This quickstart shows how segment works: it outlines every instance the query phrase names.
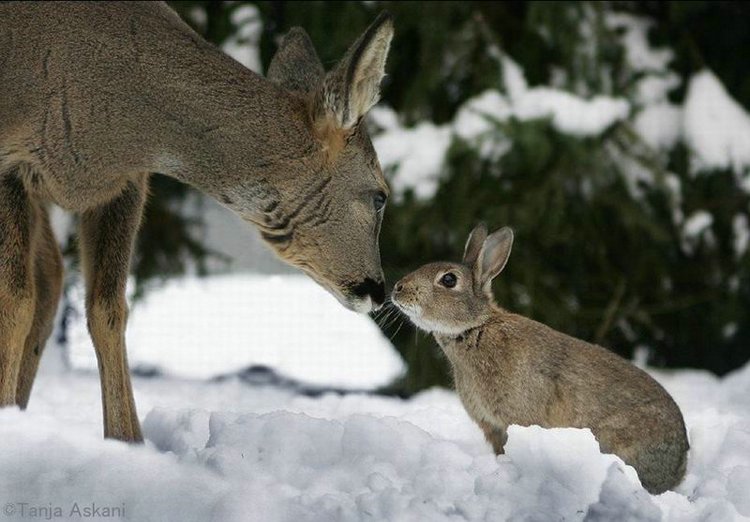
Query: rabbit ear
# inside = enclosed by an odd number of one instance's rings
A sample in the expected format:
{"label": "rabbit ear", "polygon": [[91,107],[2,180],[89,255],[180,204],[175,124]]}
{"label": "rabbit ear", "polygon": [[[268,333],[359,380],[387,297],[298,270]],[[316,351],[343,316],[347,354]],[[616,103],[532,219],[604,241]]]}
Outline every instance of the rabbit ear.
{"label": "rabbit ear", "polygon": [[491,292],[491,282],[504,268],[510,255],[514,236],[512,230],[508,227],[504,227],[488,236],[484,242],[481,249],[480,254],[474,269],[476,283],[486,292]]}
{"label": "rabbit ear", "polygon": [[469,236],[465,245],[465,249],[463,257],[463,264],[473,268],[475,263],[477,260],[483,244],[488,234],[486,225],[483,223],[479,223],[472,231]]}

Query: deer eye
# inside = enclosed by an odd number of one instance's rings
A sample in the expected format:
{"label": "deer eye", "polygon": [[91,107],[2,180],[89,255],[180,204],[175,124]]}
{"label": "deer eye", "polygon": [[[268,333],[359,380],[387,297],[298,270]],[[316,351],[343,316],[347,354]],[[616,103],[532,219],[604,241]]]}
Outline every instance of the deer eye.
{"label": "deer eye", "polygon": [[453,272],[448,272],[442,276],[439,283],[447,288],[454,288],[457,282],[457,277]]}
{"label": "deer eye", "polygon": [[386,204],[387,200],[387,196],[382,192],[377,192],[374,196],[374,205],[377,212],[382,211]]}

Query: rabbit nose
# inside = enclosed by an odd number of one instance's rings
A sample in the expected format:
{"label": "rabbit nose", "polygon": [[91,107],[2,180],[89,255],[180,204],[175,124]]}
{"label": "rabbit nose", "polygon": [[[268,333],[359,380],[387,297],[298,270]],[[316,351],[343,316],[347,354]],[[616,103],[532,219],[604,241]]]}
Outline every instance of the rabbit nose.
{"label": "rabbit nose", "polygon": [[399,292],[402,291],[403,287],[403,285],[399,280],[394,286],[394,290],[395,292]]}

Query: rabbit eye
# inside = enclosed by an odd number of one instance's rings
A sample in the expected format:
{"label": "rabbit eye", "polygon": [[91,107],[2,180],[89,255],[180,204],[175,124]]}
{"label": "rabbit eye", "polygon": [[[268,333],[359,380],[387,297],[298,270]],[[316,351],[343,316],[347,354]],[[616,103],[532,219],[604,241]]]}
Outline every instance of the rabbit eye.
{"label": "rabbit eye", "polygon": [[457,278],[455,274],[448,272],[441,277],[440,282],[442,285],[448,288],[454,288],[457,282]]}

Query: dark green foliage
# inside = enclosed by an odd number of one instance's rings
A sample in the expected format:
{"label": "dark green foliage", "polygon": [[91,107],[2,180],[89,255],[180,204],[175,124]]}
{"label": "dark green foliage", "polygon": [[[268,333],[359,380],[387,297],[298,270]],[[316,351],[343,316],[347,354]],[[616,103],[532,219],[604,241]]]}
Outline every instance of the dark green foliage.
{"label": "dark green foliage", "polygon": [[[588,139],[564,137],[543,122],[511,122],[497,130],[512,141],[512,149],[498,162],[482,161],[471,144],[454,143],[435,198],[422,204],[409,197],[389,209],[382,238],[384,263],[392,281],[429,259],[459,259],[467,232],[481,219],[495,228],[510,223],[517,231],[515,251],[504,274],[494,283],[497,300],[504,306],[576,336],[601,343],[628,357],[638,345],[647,347],[651,364],[704,368],[722,374],[746,362],[750,354],[747,335],[748,257],[734,254],[732,221],[736,215],[748,215],[748,197],[731,172],[707,172],[695,177],[690,173],[686,148],[678,145],[667,164],[640,143],[625,123],[600,137]],[[530,83],[546,81],[535,58],[578,74],[569,78],[584,79],[591,93],[626,94],[638,76],[624,69],[622,49],[613,43],[615,35],[597,23],[601,45],[589,64],[576,55],[575,30],[576,19],[567,19],[559,4],[537,2],[528,7],[528,22],[532,31],[547,23],[549,39],[537,43],[540,50],[506,51],[523,66]],[[445,367],[436,363],[430,339],[415,340],[410,329],[398,333],[395,339],[411,368],[402,385],[407,391],[442,382],[436,373]],[[702,239],[691,254],[684,251],[682,234],[672,218],[673,203],[663,178],[668,171],[677,176],[683,188],[681,210],[686,216],[701,208],[714,216],[711,230],[717,244]],[[627,166],[608,150],[612,144],[626,157],[650,170],[655,182],[637,187],[641,195],[635,198],[625,183]],[[729,92],[741,90],[750,68],[735,57],[731,77],[743,79]],[[613,73],[607,89],[595,75],[605,63]],[[683,65],[684,78],[698,70]],[[657,25],[651,33],[670,32]],[[725,6],[724,16],[731,16],[733,8]],[[676,63],[686,63],[678,51]],[[726,37],[739,40],[735,31]]]}
{"label": "dark green foliage", "polygon": [[675,69],[682,74],[687,74],[707,65],[718,75],[733,97],[746,107],[750,106],[750,75],[739,50],[750,48],[750,4],[738,1],[708,1],[657,2],[653,1],[629,2],[614,2],[619,7],[647,15],[657,21],[652,34],[654,42],[669,45],[676,51]]}

